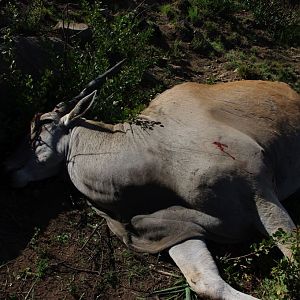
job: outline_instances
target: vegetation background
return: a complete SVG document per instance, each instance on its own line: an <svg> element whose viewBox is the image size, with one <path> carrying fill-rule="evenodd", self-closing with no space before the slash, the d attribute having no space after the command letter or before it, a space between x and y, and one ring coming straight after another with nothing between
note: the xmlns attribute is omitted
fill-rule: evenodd
<svg viewBox="0 0 300 300"><path fill-rule="evenodd" d="M26 1L0 1L0 154L4 157L10 154L20 137L27 131L29 122L35 113L49 110L59 102L69 100L81 91L88 82L120 60L128 58L119 75L107 80L89 117L112 123L132 119L143 109L156 94L177 83L185 81L195 81L209 84L244 79L256 79L284 81L300 92L300 7L298 1L230 0L196 0L154 1L139 0L87 1L40 0ZM105 224L86 205L82 196L77 194L63 176L31 187L20 192L13 191L2 181L0 188L0 299L197 299L175 267L164 253L154 256L132 253L110 234ZM236 288L263 299L300 299L299 233L289 236L279 232L269 241L254 241L235 247L211 245L223 277ZM295 260L291 262L281 257L273 243L276 239L293 245ZM299 224L300 206L296 195L285 203L295 221Z"/></svg>

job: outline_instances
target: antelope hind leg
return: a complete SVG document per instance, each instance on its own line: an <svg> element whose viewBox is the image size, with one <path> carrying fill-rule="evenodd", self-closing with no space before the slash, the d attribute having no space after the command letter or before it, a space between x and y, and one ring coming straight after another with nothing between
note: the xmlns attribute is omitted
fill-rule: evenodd
<svg viewBox="0 0 300 300"><path fill-rule="evenodd" d="M226 283L220 276L216 265L209 251L208 250L204 241L200 239L195 239L191 240L188 240L174 246L169 249L169 253L172 258L185 277L191 288L193 290L200 296L211 299L220 300L251 300L258 299L248 295L247 295L236 290Z"/></svg>
<svg viewBox="0 0 300 300"><path fill-rule="evenodd" d="M282 229L286 232L292 232L296 227L288 213L282 205L274 193L271 191L263 195L257 195L256 200L256 206L257 210L260 220L261 224L260 224L259 228L262 233L266 235L273 235L278 229ZM284 255L290 258L293 257L288 245L278 244L278 248L281 250Z"/></svg>

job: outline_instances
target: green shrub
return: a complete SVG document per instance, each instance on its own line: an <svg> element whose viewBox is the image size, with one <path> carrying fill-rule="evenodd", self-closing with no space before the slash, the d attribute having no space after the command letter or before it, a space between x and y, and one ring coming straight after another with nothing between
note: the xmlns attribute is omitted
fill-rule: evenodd
<svg viewBox="0 0 300 300"><path fill-rule="evenodd" d="M36 274L35 272L36 277L40 279L44 277L45 277L46 273L49 268L49 260L46 258L39 258L36 265Z"/></svg>
<svg viewBox="0 0 300 300"><path fill-rule="evenodd" d="M88 82L102 73L110 66L122 59L128 58L120 73L113 78L108 79L101 90L89 117L95 118L110 122L124 121L131 118L138 113L156 92L157 87L152 84L147 86L142 83L143 75L147 69L153 65L159 56L156 50L151 47L149 42L152 32L151 28L141 30L139 21L134 14L118 14L111 21L104 15L100 1L91 6L84 2L83 8L83 13L93 32L93 41L82 47L79 42L73 41L71 47L65 47L65 52L55 57L49 49L49 59L55 73L51 70L44 70L39 78L35 78L30 74L24 74L17 68L15 61L13 35L16 31L13 23L4 35L4 43L3 53L9 67L8 71L1 74L0 79L1 86L5 87L5 99L1 98L0 127L0 152L10 148L9 143L15 143L15 139L28 123L36 111L49 111L57 102L70 100L82 90Z"/></svg>
<svg viewBox="0 0 300 300"><path fill-rule="evenodd" d="M247 8L253 13L255 20L262 28L268 30L272 35L274 39L282 43L292 44L299 45L300 41L300 6L291 7L286 1L278 0L269 1L261 0L244 0L243 2L245 3Z"/></svg>
<svg viewBox="0 0 300 300"><path fill-rule="evenodd" d="M170 52L172 56L176 58L180 58L184 57L184 54L182 50L182 42L183 41L176 39L173 44Z"/></svg>
<svg viewBox="0 0 300 300"><path fill-rule="evenodd" d="M247 55L243 52L237 51L231 51L226 54L227 63L226 64L226 68L230 70L236 70L239 75L241 79L258 80L263 80L280 81L285 82L291 85L295 90L300 91L300 82L298 77L295 71L291 65L285 64L267 59L263 60L259 59L253 55Z"/></svg>
<svg viewBox="0 0 300 300"><path fill-rule="evenodd" d="M177 276L176 274L172 274L173 276L173 280L171 280L175 282L170 282L170 286L168 287L157 290L151 293L151 296L155 296L160 299L182 299L191 300L198 299L196 293L192 291L190 287L186 281L182 276Z"/></svg>
<svg viewBox="0 0 300 300"><path fill-rule="evenodd" d="M175 17L176 16L176 12L172 4L168 3L166 4L161 5L159 9L161 13L169 18L171 18L171 19Z"/></svg>
<svg viewBox="0 0 300 300"><path fill-rule="evenodd" d="M290 84L297 90L299 90L299 81L296 74L294 70L291 66L283 65L277 62L266 60L259 62L254 63L256 64L246 63L242 63L238 68L238 72L240 76L244 79L258 79L276 81L280 81L285 82Z"/></svg>
<svg viewBox="0 0 300 300"><path fill-rule="evenodd" d="M47 99L52 99L53 94L58 81L51 70L46 69L39 78L35 78L30 74L24 74L16 67L14 49L14 45L12 37L12 32L8 29L3 37L4 41L2 51L2 53L4 60L8 66L8 71L0 74L1 93L0 130L0 154L7 148L9 149L14 143L17 136L24 131L24 128L28 129L28 124L35 112L45 110L47 106Z"/></svg>
<svg viewBox="0 0 300 300"><path fill-rule="evenodd" d="M220 35L220 32L219 27L220 27L218 23L211 21L206 21L204 24L204 28L207 33L207 35L211 38L215 38Z"/></svg>
<svg viewBox="0 0 300 300"><path fill-rule="evenodd" d="M101 90L99 94L98 100L92 111L92 117L96 117L104 121L115 122L130 119L135 112L137 107L140 108L148 102L153 93L156 93L155 87L146 89L141 85L144 72L150 67L154 65L159 54L155 49L151 47L149 42L152 32L151 28L140 30L139 23L134 14L117 15L113 20L108 20L103 14L101 3L95 3L94 7L86 6L88 15L87 22L91 25L93 33L93 42L82 51L78 46L75 51L69 53L69 76L77 78L77 92L90 80L94 78L107 69L110 64L109 60L116 61L127 57L127 61L119 75L109 79Z"/></svg>
<svg viewBox="0 0 300 300"><path fill-rule="evenodd" d="M200 33L196 34L198 35L195 35L192 41L191 45L193 50L198 53L208 57L212 55L214 50L208 38L204 35Z"/></svg>
<svg viewBox="0 0 300 300"><path fill-rule="evenodd" d="M189 21L190 21L195 25L199 24L199 23L201 19L201 17L199 11L199 7L195 5L191 5L190 7L189 5L188 12L188 17Z"/></svg>
<svg viewBox="0 0 300 300"><path fill-rule="evenodd" d="M292 233L286 233L280 230L273 235L270 239L261 241L261 243L251 245L251 253L237 257L222 257L220 260L222 267L225 271L223 275L226 281L235 287L245 291L250 288L252 293L257 297L264 300L276 299L293 300L297 300L299 295L300 285L300 234L299 229ZM277 243L286 244L290 244L293 256L293 261L285 257L274 260L274 251ZM256 290L252 286L257 286Z"/></svg>
<svg viewBox="0 0 300 300"><path fill-rule="evenodd" d="M231 0L190 0L190 4L192 8L189 11L199 12L201 15L215 18L218 17L225 18L230 16L235 12L236 8L235 1Z"/></svg>
<svg viewBox="0 0 300 300"><path fill-rule="evenodd" d="M283 258L279 260L271 270L270 276L262 281L257 291L261 296L262 300L277 299L297 300L299 296L300 286L300 233L298 229L295 233L289 234L279 231L273 236L273 241L279 242L283 244L289 244L291 247L293 255L293 260L289 260L288 258ZM271 241L270 246L274 245Z"/></svg>
<svg viewBox="0 0 300 300"><path fill-rule="evenodd" d="M224 51L225 50L224 47L223 43L219 40L214 40L216 41L211 42L211 44L216 54L222 54Z"/></svg>
<svg viewBox="0 0 300 300"><path fill-rule="evenodd" d="M191 46L193 50L197 53L207 57L211 57L220 55L225 51L224 46L219 37L211 40L207 35L206 33L202 34L201 32L197 32L194 37L191 43Z"/></svg>
<svg viewBox="0 0 300 300"><path fill-rule="evenodd" d="M44 1L40 0L34 0L29 2L28 6L24 7L25 6L19 3L13 4L12 2L8 2L3 11L0 15L2 18L6 18L8 23L13 31L15 32L29 34L35 33L39 31L44 27L41 22L47 15L51 15L50 10L46 8Z"/></svg>

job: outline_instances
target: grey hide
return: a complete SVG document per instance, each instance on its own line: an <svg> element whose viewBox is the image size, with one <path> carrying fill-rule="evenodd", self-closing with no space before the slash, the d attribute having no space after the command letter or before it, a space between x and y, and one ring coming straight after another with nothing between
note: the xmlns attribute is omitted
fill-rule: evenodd
<svg viewBox="0 0 300 300"><path fill-rule="evenodd" d="M257 81L242 81L214 85L205 85L194 83L186 83L175 86L156 97L134 122L114 125L104 124L86 120L80 117L79 106L69 113L63 115L56 111L42 115L39 120L46 124L38 126L38 121L33 126L31 135L34 153L24 166L13 172L14 186L25 186L28 182L48 177L58 172L60 166L64 164L74 185L90 199L90 203L107 222L112 231L123 240L126 245L134 250L153 253L166 249L184 274L191 286L199 295L216 299L256 299L233 289L222 280L204 241L209 240L221 243L234 243L248 239L259 232L269 236L281 228L289 233L295 226L280 202L300 187L300 96L284 83ZM278 245L285 255L290 256L290 250L284 245ZM91 93L84 101L92 101L96 93ZM34 144L37 134L42 143ZM17 169L13 166L8 163L8 169Z"/></svg>

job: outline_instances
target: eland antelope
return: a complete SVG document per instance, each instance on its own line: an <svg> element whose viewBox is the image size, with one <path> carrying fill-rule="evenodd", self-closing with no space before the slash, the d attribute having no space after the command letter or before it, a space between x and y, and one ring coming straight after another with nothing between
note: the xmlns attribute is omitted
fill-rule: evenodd
<svg viewBox="0 0 300 300"><path fill-rule="evenodd" d="M86 196L99 215L105 218L110 229L129 247L137 251L156 253L166 249L186 278L191 287L198 295L214 299L235 300L257 299L231 288L221 277L206 244L208 240L220 243L237 243L257 234L272 235L280 228L288 232L294 231L295 225L280 202L300 188L300 96L285 83L260 81L242 81L209 85L190 82L177 85L157 96L143 112L133 122L113 125L86 120L82 117L90 109L96 97L96 91L107 76L116 71L121 65L117 65L90 83L81 93L68 103L60 103L50 112L36 115L31 124L30 138L20 157L11 158L6 165L11 174L13 187L23 187L29 182L43 179L57 174L62 167L67 169L70 179L78 190ZM284 255L291 256L289 246L278 244Z"/></svg>

